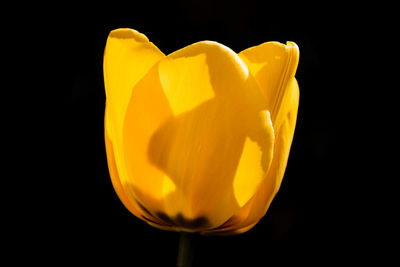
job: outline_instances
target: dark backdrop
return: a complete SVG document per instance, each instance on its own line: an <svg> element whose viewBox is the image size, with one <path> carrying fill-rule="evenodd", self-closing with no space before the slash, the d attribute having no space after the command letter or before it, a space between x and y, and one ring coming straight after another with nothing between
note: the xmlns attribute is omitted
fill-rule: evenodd
<svg viewBox="0 0 400 267"><path fill-rule="evenodd" d="M79 261L100 263L109 260L125 261L129 266L175 266L179 234L152 228L132 215L123 207L113 189L108 173L103 135L103 120L105 101L102 68L103 53L108 33L115 28L128 27L142 32L166 54L198 41L205 40L216 40L237 52L266 41L295 41L300 49L300 61L296 75L300 88L300 103L296 130L285 176L280 190L266 215L252 230L240 235L228 237L198 237L193 266L281 266L287 263L325 265L332 262L339 263L359 260L358 249L365 239L369 238L367 231L359 219L365 212L357 197L359 181L364 178L352 167L360 145L353 130L365 122L359 109L354 106L354 100L362 101L356 82L350 78L356 76L353 58L358 56L354 44L359 42L360 33L369 28L360 21L352 18L355 11L346 6L338 7L333 4L317 2L310 6L286 3L275 5L268 2L247 1L181 0L159 4L151 2L139 4L132 2L128 5L105 3L103 7L94 6L89 9L79 9L69 14L65 35L68 53L64 59L68 64L69 77L65 81L69 94L64 100L71 112L72 155L68 160L71 173L66 183L71 189L64 201L67 207L62 213L60 221L68 221L68 227L73 237L73 243L66 248L67 257L79 256ZM359 116L357 123L350 119Z"/></svg>

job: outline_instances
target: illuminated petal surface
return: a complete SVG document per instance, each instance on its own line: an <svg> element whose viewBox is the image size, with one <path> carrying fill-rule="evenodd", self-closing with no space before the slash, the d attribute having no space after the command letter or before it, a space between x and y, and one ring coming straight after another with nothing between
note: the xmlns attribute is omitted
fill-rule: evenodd
<svg viewBox="0 0 400 267"><path fill-rule="evenodd" d="M111 178L114 187L119 197L123 203L132 213L141 218L145 213L137 204L134 196L127 191L122 182L127 179L126 166L126 162L123 155L122 132L124 119L126 111L133 88L155 63L164 56L144 35L136 31L129 29L119 29L111 32L108 38L104 54L104 79L107 99L105 115L105 136L108 164Z"/></svg>
<svg viewBox="0 0 400 267"><path fill-rule="evenodd" d="M164 222L182 229L195 230L212 228L220 225L227 220L255 194L266 175L272 160L274 137L271 119L264 100L256 83L243 62L231 49L214 42L204 41L188 46L169 55L153 66L134 88L127 110L123 133L123 141L127 166L128 179L122 181L126 188L139 198L141 203Z"/></svg>
<svg viewBox="0 0 400 267"><path fill-rule="evenodd" d="M268 109L271 111L271 118L275 129L277 129L286 115L286 110L290 107L286 107L285 101L288 87L294 77L297 67L299 59L299 50L297 45L293 42L287 42L287 45L277 42L267 42L257 46L249 48L239 53L239 55L247 65L251 73L255 78L259 86L265 97Z"/></svg>
<svg viewBox="0 0 400 267"><path fill-rule="evenodd" d="M221 234L235 234L242 233L252 228L265 214L272 200L278 191L283 178L287 162L294 133L297 115L299 96L299 89L296 80L293 78L287 86L286 91L285 108L283 110L286 115L283 119L279 129L276 131L275 136L274 155L271 166L267 173L266 177L263 181L257 192L251 200L242 208L236 212L234 216L218 229L214 231Z"/></svg>

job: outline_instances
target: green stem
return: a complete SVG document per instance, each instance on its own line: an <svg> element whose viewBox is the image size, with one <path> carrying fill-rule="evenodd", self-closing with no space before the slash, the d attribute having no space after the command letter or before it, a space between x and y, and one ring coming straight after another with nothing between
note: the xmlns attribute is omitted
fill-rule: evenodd
<svg viewBox="0 0 400 267"><path fill-rule="evenodd" d="M178 252L177 267L188 267L192 266L193 253L194 249L194 233L186 232L181 231L183 232L180 232L179 251Z"/></svg>

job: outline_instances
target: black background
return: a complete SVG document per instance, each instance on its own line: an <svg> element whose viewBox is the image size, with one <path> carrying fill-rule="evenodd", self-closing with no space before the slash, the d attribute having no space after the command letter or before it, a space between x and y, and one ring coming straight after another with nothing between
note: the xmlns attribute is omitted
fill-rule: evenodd
<svg viewBox="0 0 400 267"><path fill-rule="evenodd" d="M324 266L330 263L356 263L363 259L369 259L374 256L367 253L372 234L366 223L369 210L374 207L373 201L364 198L363 185L367 179L356 163L364 152L363 143L367 137L358 134L357 129L363 128L369 120L362 111L361 103L365 102L357 79L363 70L357 60L364 51L358 47L366 31L369 39L379 38L370 32L371 26L364 18L353 16L363 11L362 7L340 6L327 2L310 5L285 3L277 5L268 2L244 1L183 0L163 3L131 3L127 5L108 3L103 7L95 6L69 14L64 35L68 52L64 58L69 67L65 81L66 94L63 101L71 117L71 155L68 159L68 178L65 183L70 190L62 202L67 206L61 213L60 222L69 224L56 230L57 239L63 240L57 231L66 232L65 243L73 236L73 242L64 249L67 258L75 258L88 263L101 263L108 260L125 262L131 266L175 266L179 234L152 228L132 215L124 208L114 191L108 173L104 143L103 122L105 99L102 71L103 52L108 34L111 30L122 27L133 28L143 33L166 54L200 40L214 40L231 48L236 52L267 41L295 41L300 49L300 61L296 75L300 88L300 103L296 130L285 176L280 190L266 215L253 229L241 235L226 237L198 237L193 266L281 266L288 263Z"/></svg>

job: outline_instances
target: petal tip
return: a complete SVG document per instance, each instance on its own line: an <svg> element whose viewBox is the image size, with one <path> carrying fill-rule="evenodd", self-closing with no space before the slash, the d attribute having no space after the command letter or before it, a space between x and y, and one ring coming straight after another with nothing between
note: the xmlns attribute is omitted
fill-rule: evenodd
<svg viewBox="0 0 400 267"><path fill-rule="evenodd" d="M291 41L287 41L286 44L286 45L289 49L293 49L295 50L298 55L299 53L299 48L297 44L295 42Z"/></svg>
<svg viewBox="0 0 400 267"><path fill-rule="evenodd" d="M295 42L291 41L287 41L286 44L288 46L290 46L298 48L297 44Z"/></svg>
<svg viewBox="0 0 400 267"><path fill-rule="evenodd" d="M149 41L147 37L143 34L135 30L128 28L120 28L118 29L112 30L109 35L109 37L113 38L126 39L130 39L132 38L136 40L137 41L143 42L147 42Z"/></svg>

